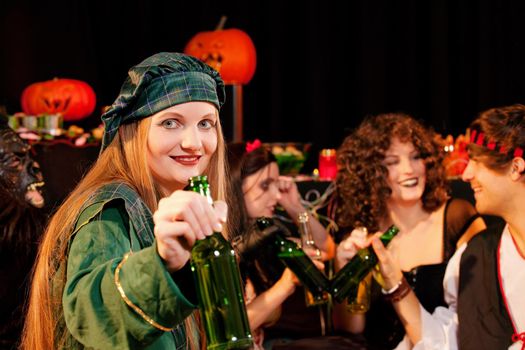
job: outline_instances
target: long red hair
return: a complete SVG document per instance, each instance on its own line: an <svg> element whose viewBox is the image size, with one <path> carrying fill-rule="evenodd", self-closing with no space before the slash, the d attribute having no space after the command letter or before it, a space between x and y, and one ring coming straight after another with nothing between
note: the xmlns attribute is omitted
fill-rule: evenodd
<svg viewBox="0 0 525 350"><path fill-rule="evenodd" d="M54 215L51 219L41 243L34 271L29 304L20 349L48 349L63 348L68 334L63 320L62 303L62 294L65 283L65 276L59 268L67 263L67 246L82 206L93 192L105 184L112 182L123 182L134 188L153 213L157 208L157 204L161 196L147 165L146 153L147 139L151 118L145 118L138 122L122 125L118 134ZM226 177L224 141L220 123L217 123L217 135L218 141L217 150L211 159L207 171L214 198L226 200ZM188 340L192 347L196 347L198 342L190 336L195 333L195 323L193 317L189 317L186 321Z"/></svg>

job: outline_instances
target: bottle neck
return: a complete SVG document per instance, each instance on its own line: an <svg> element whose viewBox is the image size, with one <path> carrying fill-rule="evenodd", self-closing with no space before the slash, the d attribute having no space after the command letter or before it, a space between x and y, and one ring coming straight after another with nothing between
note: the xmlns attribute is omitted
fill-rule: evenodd
<svg viewBox="0 0 525 350"><path fill-rule="evenodd" d="M385 246L387 246L396 235L398 234L399 230L395 225L391 225L380 237L380 239Z"/></svg>
<svg viewBox="0 0 525 350"><path fill-rule="evenodd" d="M189 183L187 187L188 190L199 193L205 196L210 204L213 204L213 197L212 199L210 188L206 176L194 176L189 179Z"/></svg>

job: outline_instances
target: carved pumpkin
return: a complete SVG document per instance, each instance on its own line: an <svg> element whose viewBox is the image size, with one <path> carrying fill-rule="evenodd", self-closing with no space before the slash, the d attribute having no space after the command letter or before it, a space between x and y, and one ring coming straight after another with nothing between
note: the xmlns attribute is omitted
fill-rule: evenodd
<svg viewBox="0 0 525 350"><path fill-rule="evenodd" d="M48 81L34 83L25 88L22 94L21 99L22 110L27 114L32 115L36 115L45 113L50 114L61 113L65 121L74 121L82 119L93 113L96 105L96 96L92 88L86 83L82 81L71 79L60 79L56 78Z"/></svg>
<svg viewBox="0 0 525 350"><path fill-rule="evenodd" d="M254 74L256 66L256 54L255 47L250 37L244 32L238 29L228 29L224 30L217 30L197 33L187 44L184 52L197 58L203 61L218 71L226 84L246 84L251 80Z"/></svg>

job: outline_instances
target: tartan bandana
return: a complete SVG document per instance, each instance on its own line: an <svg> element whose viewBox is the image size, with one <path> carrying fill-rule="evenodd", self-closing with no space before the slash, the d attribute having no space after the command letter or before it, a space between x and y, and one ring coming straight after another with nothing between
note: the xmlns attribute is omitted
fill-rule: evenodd
<svg viewBox="0 0 525 350"><path fill-rule="evenodd" d="M148 58L128 71L128 76L121 88L120 94L112 105L101 117L104 124L104 134L101 148L101 152L109 145L115 136L120 125L133 122L150 116L160 111L175 105L192 101L204 101L213 103L219 111L225 99L224 84L218 72L196 58L178 53L158 53Z"/></svg>

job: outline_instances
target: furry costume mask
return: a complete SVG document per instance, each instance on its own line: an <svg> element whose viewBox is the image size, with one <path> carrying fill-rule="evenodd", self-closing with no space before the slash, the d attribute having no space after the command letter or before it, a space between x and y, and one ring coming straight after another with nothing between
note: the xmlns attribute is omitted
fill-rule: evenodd
<svg viewBox="0 0 525 350"><path fill-rule="evenodd" d="M39 188L44 185L43 178L38 165L31 157L29 153L30 147L9 127L3 118L0 122L0 190L9 196L2 196L1 201L16 201L20 205L27 203L35 207L40 208L44 206L44 200Z"/></svg>

